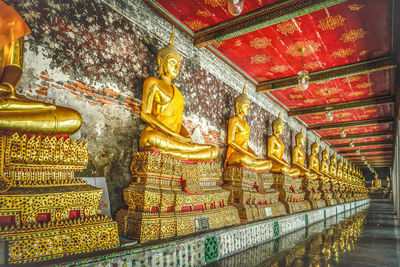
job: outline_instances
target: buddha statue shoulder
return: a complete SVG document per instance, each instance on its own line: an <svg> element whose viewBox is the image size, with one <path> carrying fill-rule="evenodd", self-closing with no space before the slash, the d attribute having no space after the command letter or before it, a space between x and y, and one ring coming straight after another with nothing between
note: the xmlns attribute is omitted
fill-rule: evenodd
<svg viewBox="0 0 400 267"><path fill-rule="evenodd" d="M80 128L82 119L78 112L69 108L61 107L32 100L17 94L16 89L21 79L23 72L24 46L24 36L30 33L29 28L20 15L11 7L0 0L0 37L0 71L0 131L3 133L12 133L16 132L46 135L69 135L74 133Z"/></svg>
<svg viewBox="0 0 400 267"><path fill-rule="evenodd" d="M245 84L242 94L235 98L234 105L235 103L235 116L233 116L229 119L228 128L228 148L225 162L225 166L241 166L254 171L270 171L272 164L269 160L262 159L258 159L253 150L248 145L248 141L250 134L250 128L245 118L248 114L250 109L250 101L246 95L246 86Z"/></svg>
<svg viewBox="0 0 400 267"><path fill-rule="evenodd" d="M329 169L329 173L332 177L336 177L337 175L337 171L336 162L337 158L336 157L336 153L335 153L331 156L330 161Z"/></svg>
<svg viewBox="0 0 400 267"><path fill-rule="evenodd" d="M303 147L305 143L305 135L302 128L300 132L295 136L296 141L296 145L293 150L293 166L298 168L300 171L300 176L304 176L308 178L313 180L317 178L318 176L315 172L311 172L305 165L305 152L303 149Z"/></svg>
<svg viewBox="0 0 400 267"><path fill-rule="evenodd" d="M150 77L145 80L143 86L143 92L141 116L142 120L146 123L146 128L142 131L139 141L139 146L140 150L155 150L161 153L181 159L186 160L196 160L209 161L215 159L218 155L218 150L215 146L192 143L190 134L182 124L184 103L183 96L177 88L171 81L178 76L181 65L181 58L174 44L174 31L172 31L171 38L169 44L160 50L157 56L160 79L154 77Z"/></svg>
<svg viewBox="0 0 400 267"><path fill-rule="evenodd" d="M342 180L343 176L342 175L343 171L342 170L343 164L343 160L341 159L339 159L337 169L337 178Z"/></svg>
<svg viewBox="0 0 400 267"><path fill-rule="evenodd" d="M273 134L268 137L268 158L271 160L272 164L271 172L285 174L294 177L300 175L300 170L295 167L290 167L288 163L283 159L284 152L285 150L285 146L283 142L279 136L284 133L284 123L281 117L281 113L280 112L277 119L273 121L272 125L273 127Z"/></svg>

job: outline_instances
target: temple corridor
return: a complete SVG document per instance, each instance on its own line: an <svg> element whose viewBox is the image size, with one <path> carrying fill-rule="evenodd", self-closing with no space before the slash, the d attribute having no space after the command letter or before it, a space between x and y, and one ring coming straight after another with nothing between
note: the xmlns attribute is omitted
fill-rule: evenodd
<svg viewBox="0 0 400 267"><path fill-rule="evenodd" d="M393 210L393 203L382 201L371 202L369 206L365 206L334 216L305 228L272 241L250 249L213 263L207 266L399 266L400 258L400 232Z"/></svg>

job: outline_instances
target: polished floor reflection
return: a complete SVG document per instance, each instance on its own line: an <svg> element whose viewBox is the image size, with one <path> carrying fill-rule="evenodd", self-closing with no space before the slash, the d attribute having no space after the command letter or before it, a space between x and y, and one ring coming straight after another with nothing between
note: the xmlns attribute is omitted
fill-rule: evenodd
<svg viewBox="0 0 400 267"><path fill-rule="evenodd" d="M385 202L372 202L368 208L363 207L332 217L301 230L229 257L213 263L209 266L309 266L400 266L400 233L393 211L392 203Z"/></svg>

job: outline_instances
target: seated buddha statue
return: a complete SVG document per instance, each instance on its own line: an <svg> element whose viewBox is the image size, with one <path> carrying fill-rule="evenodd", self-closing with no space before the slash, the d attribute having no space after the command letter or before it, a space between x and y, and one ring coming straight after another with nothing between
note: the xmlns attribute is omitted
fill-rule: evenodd
<svg viewBox="0 0 400 267"><path fill-rule="evenodd" d="M320 162L318 156L319 151L319 147L318 140L316 140L311 147L311 151L312 150L310 157L309 155L309 167L310 171L316 174L320 179L324 179L325 178L323 173L321 172L320 171Z"/></svg>
<svg viewBox="0 0 400 267"><path fill-rule="evenodd" d="M378 177L378 175L376 172L374 176L375 178L373 181L373 187L377 188L381 188L381 181Z"/></svg>
<svg viewBox="0 0 400 267"><path fill-rule="evenodd" d="M272 164L271 172L279 173L291 176L292 177L298 176L300 174L300 170L294 167L290 167L288 163L283 159L284 152L285 150L285 146L283 142L279 137L284 131L284 123L281 117L281 112L277 119L273 121L273 134L268 137L268 158L271 160Z"/></svg>
<svg viewBox="0 0 400 267"><path fill-rule="evenodd" d="M386 179L387 181L386 188L389 189L391 185L390 179L388 176Z"/></svg>
<svg viewBox="0 0 400 267"><path fill-rule="evenodd" d="M198 160L207 161L215 159L218 154L218 150L215 146L192 143L190 134L182 124L184 101L181 93L171 81L179 74L181 63L181 58L174 44L174 32L173 30L169 44L160 50L157 55L160 79L154 77L150 77L145 80L143 86L143 92L141 118L147 125L140 135L139 144L140 150L156 150L162 153L179 159L188 160Z"/></svg>
<svg viewBox="0 0 400 267"><path fill-rule="evenodd" d="M24 36L30 33L30 30L20 15L11 7L0 1L0 100L0 132L5 132L12 133L16 132L49 135L70 135L77 131L81 125L81 116L77 111L67 108L44 103L32 100L16 94L16 89L21 79L23 71Z"/></svg>
<svg viewBox="0 0 400 267"><path fill-rule="evenodd" d="M235 116L233 116L229 119L228 130L228 148L225 163L224 165L235 166L242 166L250 170L257 171L270 171L272 164L269 160L262 159L258 159L253 150L248 145L248 141L250 134L250 129L245 117L248 113L250 108L250 101L246 95L246 84L242 94L235 98Z"/></svg>
<svg viewBox="0 0 400 267"><path fill-rule="evenodd" d="M341 180L342 180L343 176L342 173L343 175L343 169L342 171L343 164L343 160L341 159L339 159L337 169L337 173L336 177Z"/></svg>
<svg viewBox="0 0 400 267"><path fill-rule="evenodd" d="M348 169L348 165L347 162L345 162L342 169L342 179L345 181L347 181L348 177L348 172L347 174Z"/></svg>
<svg viewBox="0 0 400 267"><path fill-rule="evenodd" d="M305 153L302 147L305 143L305 136L303 132L303 127L300 132L295 136L296 140L296 145L293 150L293 165L299 169L300 171L300 176L304 176L309 179L314 180L319 177L318 176L315 172L311 172L305 165Z"/></svg>
<svg viewBox="0 0 400 267"><path fill-rule="evenodd" d="M336 159L337 159L336 157L336 153L335 153L331 156L330 160L329 171L330 176L334 178L338 177L337 176Z"/></svg>
<svg viewBox="0 0 400 267"><path fill-rule="evenodd" d="M328 162L329 156L329 151L327 147L323 152L322 157L323 158L321 164L321 172L325 175L329 177L330 177L330 172L329 168L330 166Z"/></svg>

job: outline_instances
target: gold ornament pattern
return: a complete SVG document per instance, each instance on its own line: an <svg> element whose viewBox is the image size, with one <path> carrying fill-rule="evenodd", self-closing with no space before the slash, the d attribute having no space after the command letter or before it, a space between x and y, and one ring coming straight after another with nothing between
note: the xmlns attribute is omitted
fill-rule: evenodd
<svg viewBox="0 0 400 267"><path fill-rule="evenodd" d="M373 83L371 82L367 82L363 83L357 84L356 88L361 89L369 88L373 86Z"/></svg>
<svg viewBox="0 0 400 267"><path fill-rule="evenodd" d="M203 17L211 17L212 15L209 11L205 10L204 11L202 10L197 10L196 15Z"/></svg>
<svg viewBox="0 0 400 267"><path fill-rule="evenodd" d="M265 37L261 37L263 38L256 38L250 41L250 47L252 47L258 49L263 49L271 45L271 40Z"/></svg>
<svg viewBox="0 0 400 267"><path fill-rule="evenodd" d="M340 40L341 40L346 43L349 42L354 42L360 39L364 38L364 37L366 33L363 29L358 29L356 30L351 30L347 32L342 34L340 38Z"/></svg>
<svg viewBox="0 0 400 267"><path fill-rule="evenodd" d="M235 47L240 47L242 44L241 40L236 40L234 44Z"/></svg>
<svg viewBox="0 0 400 267"><path fill-rule="evenodd" d="M317 101L317 100L313 98L309 98L309 99L304 100L304 103L309 104L313 104L319 101Z"/></svg>
<svg viewBox="0 0 400 267"><path fill-rule="evenodd" d="M346 82L347 82L351 83L359 81L361 78L359 75L355 75L357 76L352 76L344 78L343 81Z"/></svg>
<svg viewBox="0 0 400 267"><path fill-rule="evenodd" d="M215 7L222 6L223 7L227 5L227 0L205 0L205 4L212 5L210 6Z"/></svg>
<svg viewBox="0 0 400 267"><path fill-rule="evenodd" d="M270 57L268 55L262 54L264 55L258 55L251 57L251 64L260 64L265 63L270 61Z"/></svg>
<svg viewBox="0 0 400 267"><path fill-rule="evenodd" d="M300 56L304 55L302 56L306 57L316 52L320 46L321 44L316 42L312 40L308 40L310 41L299 41L295 43L290 45L287 50L286 53L294 57ZM300 51L304 48L304 52Z"/></svg>
<svg viewBox="0 0 400 267"><path fill-rule="evenodd" d="M356 97L366 94L366 92L362 91L354 91L348 94L350 95L348 96L352 97Z"/></svg>
<svg viewBox="0 0 400 267"><path fill-rule="evenodd" d="M317 95L324 96L324 97L327 96L331 96L339 93L343 90L342 89L336 88L326 88L318 90L316 92Z"/></svg>
<svg viewBox="0 0 400 267"><path fill-rule="evenodd" d="M194 31L196 31L200 30L209 26L209 24L205 23L201 22L203 21L197 20L193 20L195 21L184 21L183 23L185 24Z"/></svg>
<svg viewBox="0 0 400 267"><path fill-rule="evenodd" d="M317 61L313 61L315 62L309 62L304 65L305 69L313 69L311 70L317 69L321 67L319 62Z"/></svg>
<svg viewBox="0 0 400 267"><path fill-rule="evenodd" d="M304 98L304 95L300 94L292 94L288 97L292 100L299 100Z"/></svg>
<svg viewBox="0 0 400 267"><path fill-rule="evenodd" d="M368 52L369 54L369 50L364 50L360 52L359 55L359 56L363 56L367 54Z"/></svg>
<svg viewBox="0 0 400 267"><path fill-rule="evenodd" d="M334 58L344 58L350 56L354 53L354 49L348 48L345 49L341 48L341 49L334 51L331 56Z"/></svg>
<svg viewBox="0 0 400 267"><path fill-rule="evenodd" d="M288 70L288 66L284 65L278 65L271 67L270 70L275 73L282 73Z"/></svg>
<svg viewBox="0 0 400 267"><path fill-rule="evenodd" d="M329 16L324 19L320 20L318 26L321 30L333 30L344 25L345 19L340 15L336 15L338 16Z"/></svg>
<svg viewBox="0 0 400 267"><path fill-rule="evenodd" d="M283 34L292 34L300 29L297 28L301 25L301 22L294 22L293 20L289 20L278 24L277 27L277 31Z"/></svg>
<svg viewBox="0 0 400 267"><path fill-rule="evenodd" d="M357 11L361 10L364 6L365 5L359 4L352 4L348 6L349 10L353 11Z"/></svg>

